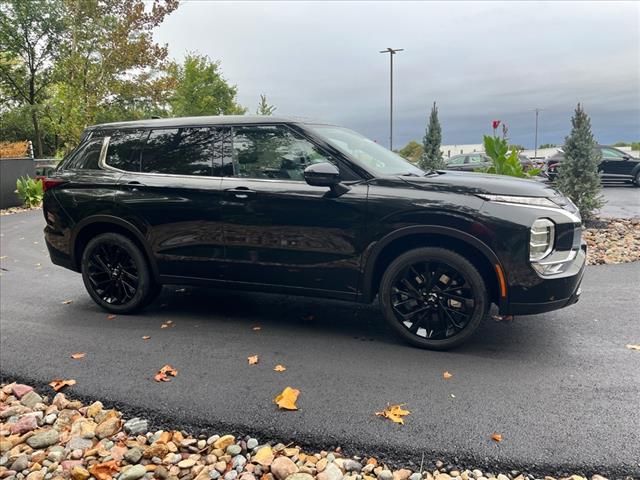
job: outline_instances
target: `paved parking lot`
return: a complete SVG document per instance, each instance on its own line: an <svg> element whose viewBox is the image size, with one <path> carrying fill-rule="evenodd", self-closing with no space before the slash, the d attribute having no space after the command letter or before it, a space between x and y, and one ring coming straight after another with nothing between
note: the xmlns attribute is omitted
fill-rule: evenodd
<svg viewBox="0 0 640 480"><path fill-rule="evenodd" d="M110 318L88 298L79 275L52 265L44 249L41 211L1 217L0 338L0 369L4 378L17 378L44 385L56 377L77 379L70 392L144 415L159 425L174 425L194 431L251 433L263 440L293 441L322 448L341 445L348 453L381 455L405 465L419 464L421 457L464 461L490 472L496 465L542 471L640 475L638 451L640 380L640 352L625 349L625 344L640 343L637 286L640 281L640 263L587 268L581 302L564 310L503 323L487 319L471 343L451 352L431 352L411 348L390 333L375 307L312 299L167 287L156 303L139 315ZM301 390L297 412L278 412L271 399L287 385ZM403 427L374 416L389 403L405 403L411 414ZM178 376L168 384L154 383L153 374L167 362L178 369ZM258 366L248 366L248 355L260 355ZM78 351L88 353L80 362L68 357ZM489 438L494 431L504 435L499 445ZM278 363L286 365L286 372L276 373L272 368ZM454 378L444 381L442 372L450 371ZM160 328L169 319L174 327Z"/></svg>
<svg viewBox="0 0 640 480"><path fill-rule="evenodd" d="M626 186L605 186L603 189L603 196L607 202L600 212L601 217L616 218L627 218L640 217L640 188L631 185Z"/></svg>

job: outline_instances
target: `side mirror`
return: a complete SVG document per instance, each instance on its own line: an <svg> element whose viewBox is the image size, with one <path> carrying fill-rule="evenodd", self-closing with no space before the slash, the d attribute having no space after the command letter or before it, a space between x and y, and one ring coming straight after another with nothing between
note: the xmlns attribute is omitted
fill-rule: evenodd
<svg viewBox="0 0 640 480"><path fill-rule="evenodd" d="M632 158L628 155L625 155L622 157L624 161L629 160Z"/></svg>
<svg viewBox="0 0 640 480"><path fill-rule="evenodd" d="M312 186L329 187L335 196L339 196L349 191L350 188L340 183L340 173L336 166L327 162L313 164L304 169L304 178L307 183Z"/></svg>

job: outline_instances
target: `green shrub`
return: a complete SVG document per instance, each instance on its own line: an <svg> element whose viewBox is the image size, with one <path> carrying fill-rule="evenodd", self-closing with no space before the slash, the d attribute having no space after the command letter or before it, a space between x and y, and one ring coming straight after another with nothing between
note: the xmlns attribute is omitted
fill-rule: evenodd
<svg viewBox="0 0 640 480"><path fill-rule="evenodd" d="M492 161L492 166L485 169L478 170L487 173L525 178L534 176L539 174L540 169L532 169L525 172L523 169L518 156L519 151L508 144L508 140L506 136L507 132L507 127L503 124L503 134L502 138L497 135L496 131L500 123L499 121L493 121L493 128L494 132L493 136L485 135L483 141L485 152Z"/></svg>
<svg viewBox="0 0 640 480"><path fill-rule="evenodd" d="M38 179L36 180L26 176L18 179L16 183L16 192L26 207L31 208L39 206L42 202L44 193L42 181Z"/></svg>

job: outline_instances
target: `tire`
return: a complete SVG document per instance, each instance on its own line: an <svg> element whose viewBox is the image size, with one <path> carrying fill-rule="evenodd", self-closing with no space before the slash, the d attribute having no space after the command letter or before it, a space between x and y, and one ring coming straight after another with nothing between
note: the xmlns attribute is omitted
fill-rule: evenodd
<svg viewBox="0 0 640 480"><path fill-rule="evenodd" d="M635 186L636 187L640 187L640 169L636 174L634 178L633 182Z"/></svg>
<svg viewBox="0 0 640 480"><path fill-rule="evenodd" d="M488 310L490 302L486 284L479 272L467 259L457 253L443 248L427 247L409 251L399 256L389 265L382 278L379 291L380 303L384 317L394 331L408 343L421 348L436 350L446 350L460 345L468 341L480 325Z"/></svg>
<svg viewBox="0 0 640 480"><path fill-rule="evenodd" d="M145 306L152 301L161 289L153 280L147 260L137 245L127 237L116 233L105 233L97 236L88 243L82 255L81 266L83 281L88 293L97 304L105 310L112 313L121 314L131 313Z"/></svg>

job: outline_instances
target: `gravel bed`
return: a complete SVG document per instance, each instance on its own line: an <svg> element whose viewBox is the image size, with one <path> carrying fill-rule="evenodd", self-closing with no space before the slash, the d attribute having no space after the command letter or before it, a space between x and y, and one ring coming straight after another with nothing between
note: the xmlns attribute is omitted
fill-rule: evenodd
<svg viewBox="0 0 640 480"><path fill-rule="evenodd" d="M106 408L100 401L85 406L81 401L68 399L63 393L57 393L51 401L28 385L13 383L1 385L0 393L0 480L152 480L438 480L557 480L549 476L542 477L515 470L499 473L445 464L442 460L422 459L420 469L393 469L373 457L346 457L339 448L332 451L307 452L291 443L264 442L248 437L237 438L231 435L192 436L184 431L149 431L149 422L142 418L125 418L118 410ZM568 480L587 480L583 476L577 474L561 478ZM603 476L593 475L590 480L607 480Z"/></svg>
<svg viewBox="0 0 640 480"><path fill-rule="evenodd" d="M31 208L25 207L19 206L21 207L11 207L3 209L0 209L0 216L11 215L13 214L26 212L36 210L41 210L41 206Z"/></svg>
<svg viewBox="0 0 640 480"><path fill-rule="evenodd" d="M589 265L608 264L615 264L640 261L640 218L627 219L599 220L594 226L588 225L584 230L583 234L588 246L588 253L587 262Z"/></svg>

